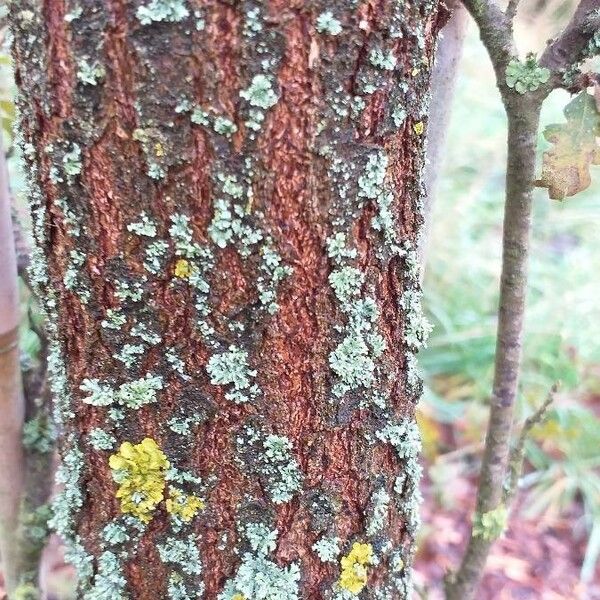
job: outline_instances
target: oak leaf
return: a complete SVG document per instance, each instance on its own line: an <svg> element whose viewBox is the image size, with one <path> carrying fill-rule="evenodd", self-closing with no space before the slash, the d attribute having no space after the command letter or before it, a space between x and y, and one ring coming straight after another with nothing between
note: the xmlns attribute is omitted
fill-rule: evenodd
<svg viewBox="0 0 600 600"><path fill-rule="evenodd" d="M541 177L535 184L539 187L547 187L550 199L562 200L588 188L591 182L590 166L600 164L600 149L597 138L600 134L600 115L593 96L583 91L564 108L566 123L548 125L543 132L544 138L554 146L550 149L544 152Z"/></svg>

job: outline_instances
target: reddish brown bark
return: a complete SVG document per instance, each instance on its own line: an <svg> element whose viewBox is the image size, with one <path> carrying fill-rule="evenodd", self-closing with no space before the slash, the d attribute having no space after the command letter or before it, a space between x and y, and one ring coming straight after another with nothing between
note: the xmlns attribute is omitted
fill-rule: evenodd
<svg viewBox="0 0 600 600"><path fill-rule="evenodd" d="M342 539L342 554L347 554L353 541L366 541L364 529L376 478L382 476L388 491L404 468L390 445L366 443L384 423L372 407L359 407L362 391L334 398L330 355L342 338L337 328L346 319L327 281L333 269L325 244L341 221L348 223L348 241L357 251L356 263L380 311L379 328L388 346L377 367L381 381L374 384L389 391L391 416L411 418L418 391L407 386L405 317L399 303L404 292L414 286L402 256L383 256L381 236L371 225L377 203L367 199L352 218L334 191L330 160L321 150L329 144L357 175L371 152L380 149L388 155L387 176L395 191L392 209L400 242L416 247L419 232L423 135L419 134L435 37L442 20L435 3L382 1L336 3L289 1L246 3L211 1L187 3L190 15L180 21L142 24L136 16L137 2L91 0L82 4L82 15L69 23L64 17L77 6L58 0L20 0L12 6L17 81L22 93L22 126L25 139L34 146L35 184L48 217L36 235L48 262L50 285L56 295L57 341L65 361L74 418L65 420L63 439L73 432L85 457L82 475L83 505L75 514L75 529L96 570L103 526L120 515L106 450L93 450L84 442L91 429L107 427L107 409L83 403L79 387L84 379L111 380L116 386L149 373L161 375L165 382L159 401L127 414L118 429L117 442L154 438L173 465L203 478L206 507L191 525L198 537L205 597L216 598L240 565L240 525L260 513L278 529L277 547L271 558L279 565L300 563L300 598L329 598L340 572L339 562L321 562L311 547L326 532ZM245 182L244 158L254 160L251 181L253 200L246 205L247 219L271 237L283 263L294 270L277 288L278 311L268 314L259 301L260 253L254 249L247 258L238 243L218 248L207 233L220 192L215 177L220 172L232 173ZM143 263L148 241L126 229L144 210L157 224L157 239L168 240L172 215L189 215L195 242L211 248L216 264L210 271L208 302L216 347L198 331L191 287L172 275L177 258L171 242L159 274L149 274ZM289 502L273 503L263 481L241 457L235 440L246 425L288 438L303 476L302 488ZM156 547L172 534L163 502L124 567L129 596L146 600L167 597L166 582L172 566L162 562ZM262 392L257 400L238 405L225 397L228 386L212 385L205 369L211 356L232 344L243 346ZM274 60L269 68L278 98L253 139L247 124L249 106L239 98L267 58ZM131 323L142 320L163 337L127 368L113 355L132 342ZM119 307L115 282L142 282L143 299L126 304L127 324L113 331L100 326L108 308ZM190 121L189 109L176 111L183 99L231 120L238 126L231 139ZM401 512L390 507L385 518L385 539L410 555L414 532L407 531ZM359 119L340 118L332 108L338 87L350 96L363 96L365 106ZM202 414L193 436L184 440L165 425L173 414ZM392 580L387 559L371 569L364 597L372 598ZM82 173L57 181L51 170L64 171L65 158L75 142L82 148ZM314 28L318 16L331 9L344 27L341 34L327 35ZM105 70L94 86L76 80L83 61L98 63ZM376 70L370 52L380 45L397 57L395 68ZM66 287L63 279L72 266L71 250L86 254L74 290ZM175 348L191 379L180 378L164 359L166 347ZM65 198L83 229L80 237L71 236L59 198ZM253 7L263 15L261 32L249 36L241 32ZM407 119L395 127L389 114L402 101ZM324 498L332 506L326 518L313 507ZM154 161L165 173L156 180L146 174ZM371 77L378 84L372 94L362 91ZM150 140L145 146L135 132L143 128ZM229 326L243 324L242 334ZM403 36L389 35L394 26ZM34 15L24 22L25 9Z"/></svg>

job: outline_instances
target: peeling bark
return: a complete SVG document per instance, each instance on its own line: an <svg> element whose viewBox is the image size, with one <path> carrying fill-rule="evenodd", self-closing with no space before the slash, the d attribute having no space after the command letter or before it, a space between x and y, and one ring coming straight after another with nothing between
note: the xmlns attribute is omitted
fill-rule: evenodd
<svg viewBox="0 0 600 600"><path fill-rule="evenodd" d="M421 315L417 249L422 221L422 164L430 71L437 33L447 15L435 2L349 1L164 2L17 0L10 5L24 153L32 178L32 211L38 251L32 269L50 317L56 415L61 424L63 492L56 501L54 525L70 544L69 558L77 566L81 596L89 600L122 596L142 599L203 597L231 600L246 598L326 598L408 598L418 512L419 442L413 412L422 388L413 362L429 328Z"/></svg>

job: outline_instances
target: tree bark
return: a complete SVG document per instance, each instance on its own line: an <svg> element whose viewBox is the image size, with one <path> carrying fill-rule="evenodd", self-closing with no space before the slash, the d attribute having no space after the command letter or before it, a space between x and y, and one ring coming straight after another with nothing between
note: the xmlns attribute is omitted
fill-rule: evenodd
<svg viewBox="0 0 600 600"><path fill-rule="evenodd" d="M38 251L31 266L47 311L54 344L50 358L63 461L53 523L70 546L68 556L78 569L80 596L89 600L120 597L141 599L206 597L227 600L318 598L408 598L415 532L418 522L419 440L413 413L421 389L414 354L424 342L429 327L421 314L417 247L421 227L423 146L430 72L436 36L446 16L435 1L192 1L14 0L11 13L24 154L31 177L31 205Z"/></svg>

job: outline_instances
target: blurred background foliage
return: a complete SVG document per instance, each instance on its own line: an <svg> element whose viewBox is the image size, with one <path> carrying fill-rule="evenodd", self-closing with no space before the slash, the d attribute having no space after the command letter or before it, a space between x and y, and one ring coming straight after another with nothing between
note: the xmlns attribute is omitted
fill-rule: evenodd
<svg viewBox="0 0 600 600"><path fill-rule="evenodd" d="M492 382L501 249L506 121L490 64L474 28L470 23L458 82L443 171L434 209L424 285L427 312L436 327L420 360L426 386L418 417L423 433L428 477L434 490L434 501L447 508L455 501L447 479L458 472L475 477L479 463L464 457L480 455L487 418L487 404ZM548 200L546 190L537 190L536 195L524 361L518 416L520 422L541 403L554 382L562 381L562 389L545 423L537 427L527 446L526 473L520 485L530 497L525 509L528 517L571 515L573 503L581 507L572 526L588 538L581 570L582 580L591 580L600 551L600 240L600 168L594 168L592 188L563 203ZM564 23L575 3L561 0L524 1L516 32L522 54L539 49ZM5 29L0 28L0 116L4 144L8 154L11 185L17 201L17 210L26 225L24 187L12 135L14 89ZM567 93L555 92L544 105L541 125L563 121L562 111L569 98ZM25 356L34 361L39 342L24 317L22 345ZM24 288L24 316L33 301ZM548 146L540 134L539 157ZM449 464L459 462L458 471Z"/></svg>

